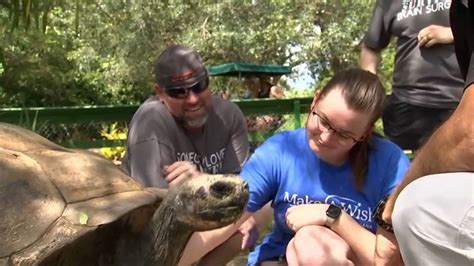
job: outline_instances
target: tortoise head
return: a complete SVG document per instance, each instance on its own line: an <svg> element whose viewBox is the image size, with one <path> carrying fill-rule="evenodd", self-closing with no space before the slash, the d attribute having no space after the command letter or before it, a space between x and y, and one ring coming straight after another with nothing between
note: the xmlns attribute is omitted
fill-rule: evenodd
<svg viewBox="0 0 474 266"><path fill-rule="evenodd" d="M199 231L210 230L224 226L236 221L241 215L247 203L249 195L247 183L237 175L210 175L204 174L199 177L191 179L182 184L176 192L177 194L174 200L176 219L190 227L195 231Z"/></svg>

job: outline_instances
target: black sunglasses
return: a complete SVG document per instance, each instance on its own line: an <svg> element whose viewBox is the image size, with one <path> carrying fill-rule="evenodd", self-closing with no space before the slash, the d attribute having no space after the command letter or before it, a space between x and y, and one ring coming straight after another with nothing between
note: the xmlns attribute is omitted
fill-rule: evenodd
<svg viewBox="0 0 474 266"><path fill-rule="evenodd" d="M166 94L173 98L178 98L182 99L186 98L191 90L194 94L198 94L204 91L208 88L209 82L209 77L206 77L205 79L189 87L185 87L165 88L165 90Z"/></svg>

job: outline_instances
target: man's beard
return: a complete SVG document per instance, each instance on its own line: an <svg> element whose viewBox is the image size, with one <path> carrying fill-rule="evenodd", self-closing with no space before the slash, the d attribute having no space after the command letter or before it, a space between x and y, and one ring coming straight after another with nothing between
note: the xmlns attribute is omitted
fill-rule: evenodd
<svg viewBox="0 0 474 266"><path fill-rule="evenodd" d="M194 118L185 117L182 119L185 125L186 124L188 127L193 128L199 128L203 126L207 121L209 115L208 112L205 112L204 114L198 117Z"/></svg>

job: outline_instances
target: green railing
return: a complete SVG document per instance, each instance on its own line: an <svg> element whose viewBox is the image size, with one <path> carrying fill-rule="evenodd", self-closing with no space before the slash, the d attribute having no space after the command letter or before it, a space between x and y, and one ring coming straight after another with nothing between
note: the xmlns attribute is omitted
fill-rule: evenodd
<svg viewBox="0 0 474 266"><path fill-rule="evenodd" d="M20 108L0 108L0 121L23 126L34 129L36 125L49 124L49 125L62 124L76 124L96 122L129 122L139 105L123 105L119 106L113 105L108 106L82 106L60 107L42 107ZM284 114L293 114L294 120L294 128L301 128L301 114L307 113L312 100L312 98L295 98L293 99L266 99L244 100L234 101L239 107L245 115ZM97 139L84 141L67 140L59 144L69 147L87 148L98 147L110 147L119 146L124 144L124 140L111 140Z"/></svg>

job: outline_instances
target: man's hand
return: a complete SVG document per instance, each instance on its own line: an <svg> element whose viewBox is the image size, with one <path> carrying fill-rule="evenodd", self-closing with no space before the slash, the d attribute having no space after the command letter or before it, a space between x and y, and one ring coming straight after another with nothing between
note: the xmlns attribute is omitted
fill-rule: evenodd
<svg viewBox="0 0 474 266"><path fill-rule="evenodd" d="M327 216L326 215L326 211L330 205L327 204L304 204L292 207L287 210L286 215L286 222L289 228L296 232L297 231L304 226L309 225L318 225L322 226L325 225Z"/></svg>
<svg viewBox="0 0 474 266"><path fill-rule="evenodd" d="M168 183L170 187L176 186L181 183L190 178L198 177L200 173L195 165L187 161L178 161L171 164L163 167L163 171L166 176L165 179Z"/></svg>
<svg viewBox="0 0 474 266"><path fill-rule="evenodd" d="M438 25L431 25L422 29L418 34L418 45L421 47L430 47L436 44L448 44L453 43L453 35L450 27L446 27Z"/></svg>
<svg viewBox="0 0 474 266"><path fill-rule="evenodd" d="M374 261L376 266L389 265L395 265L393 266L403 265L403 263L395 236L395 235L380 227L378 227L376 233L376 245L375 256Z"/></svg>
<svg viewBox="0 0 474 266"><path fill-rule="evenodd" d="M243 236L241 250L245 250L255 245L259 237L259 231L256 225L256 221L255 220L252 216L244 222L239 228L238 230Z"/></svg>

